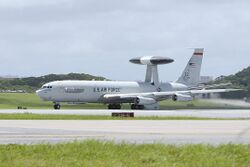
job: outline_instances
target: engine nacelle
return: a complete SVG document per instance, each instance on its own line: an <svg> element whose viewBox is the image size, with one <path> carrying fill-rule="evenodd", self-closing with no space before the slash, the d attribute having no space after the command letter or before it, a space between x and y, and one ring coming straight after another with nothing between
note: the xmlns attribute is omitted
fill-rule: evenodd
<svg viewBox="0 0 250 167"><path fill-rule="evenodd" d="M137 97L134 102L135 104L140 105L148 105L157 103L157 101L155 99L146 97Z"/></svg>
<svg viewBox="0 0 250 167"><path fill-rule="evenodd" d="M172 96L172 100L175 101L192 101L193 99L193 97L189 95L180 94L176 94Z"/></svg>

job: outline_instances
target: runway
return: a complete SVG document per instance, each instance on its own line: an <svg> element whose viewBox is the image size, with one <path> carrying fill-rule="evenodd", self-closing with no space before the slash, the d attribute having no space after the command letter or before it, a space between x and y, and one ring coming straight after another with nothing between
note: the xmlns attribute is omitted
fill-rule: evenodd
<svg viewBox="0 0 250 167"><path fill-rule="evenodd" d="M233 118L250 119L250 110L222 110L218 109L206 110L199 109L195 110L133 110L135 111L129 110L92 110L88 109L80 110L10 110L2 109L4 110L0 110L0 113L9 113L7 114L16 113L23 113L44 114L52 114L73 115L100 115L109 116L114 112L134 112L135 117L144 117L148 116L161 117L189 117L208 118L226 118L224 119Z"/></svg>
<svg viewBox="0 0 250 167"><path fill-rule="evenodd" d="M250 120L181 120L155 121L149 120L141 121L135 120L117 120L99 121L93 120L89 121L59 120L0 120L0 144L26 144L49 143L53 144L55 143L73 141L77 140L80 141L88 139L94 139L104 141L113 141L117 143L123 142L140 144L143 143L155 143L180 144L197 144L199 143L216 145L220 144L235 143L250 144Z"/></svg>

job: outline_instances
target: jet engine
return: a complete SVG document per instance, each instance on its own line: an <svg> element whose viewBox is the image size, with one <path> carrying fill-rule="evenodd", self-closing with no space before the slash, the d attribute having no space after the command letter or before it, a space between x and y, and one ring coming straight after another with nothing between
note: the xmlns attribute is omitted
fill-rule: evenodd
<svg viewBox="0 0 250 167"><path fill-rule="evenodd" d="M146 105L155 104L157 101L155 99L146 97L137 97L134 102L135 104L140 105Z"/></svg>
<svg viewBox="0 0 250 167"><path fill-rule="evenodd" d="M193 97L189 95L181 94L176 94L172 96L172 100L175 101L192 101L193 99Z"/></svg>

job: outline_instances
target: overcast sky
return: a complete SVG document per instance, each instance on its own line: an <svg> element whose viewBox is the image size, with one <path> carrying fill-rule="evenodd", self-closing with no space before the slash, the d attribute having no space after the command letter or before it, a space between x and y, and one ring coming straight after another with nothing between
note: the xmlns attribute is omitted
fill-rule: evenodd
<svg viewBox="0 0 250 167"><path fill-rule="evenodd" d="M233 74L250 65L250 1L246 0L168 0L129 0L123 1L113 0L10 0L0 0L0 56L1 60L0 75L37 76L53 73L65 73L76 72L102 76L116 80L144 80L145 67L128 63L129 58L147 55L167 56L175 60L174 64L160 66L160 79L164 81L177 79L180 75L192 53L194 47L205 47L205 53L202 70L202 75L216 76Z"/></svg>

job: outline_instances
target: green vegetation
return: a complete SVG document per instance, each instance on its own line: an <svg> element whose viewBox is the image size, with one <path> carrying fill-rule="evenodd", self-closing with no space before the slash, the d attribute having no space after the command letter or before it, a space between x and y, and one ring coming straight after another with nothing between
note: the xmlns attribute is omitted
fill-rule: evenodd
<svg viewBox="0 0 250 167"><path fill-rule="evenodd" d="M51 145L42 144L38 145L0 145L0 166L7 167L19 166L20 167L30 167L37 166L35 167L53 166L57 167L78 166L93 166L111 167L124 166L149 167L153 166L176 167L184 167L189 166L196 167L213 167L217 166L222 167L248 167L250 164L250 145L234 145L232 144L216 146L202 145L187 145L179 146L159 144L148 144L138 145L121 143L123 144L115 144L112 142L101 142L90 140L83 142L79 142Z"/></svg>
<svg viewBox="0 0 250 167"><path fill-rule="evenodd" d="M10 79L0 78L0 90L24 90L28 92L33 92L39 88L44 84L52 81L69 80L105 80L105 78L101 77L94 76L87 74L69 73L71 74L52 74L39 77L34 77L20 78L16 78Z"/></svg>
<svg viewBox="0 0 250 167"><path fill-rule="evenodd" d="M53 106L52 102L46 102L41 100L36 94L32 93L0 93L0 109L17 109L18 106L29 109L52 109L53 107ZM102 109L106 108L106 106L102 104L81 104L77 105L67 104L66 103L62 105L63 109Z"/></svg>
<svg viewBox="0 0 250 167"><path fill-rule="evenodd" d="M0 109L17 109L18 106L29 109L50 109L54 108L51 106L53 106L52 102L46 102L42 101L39 97L32 93L0 93ZM226 109L224 108L231 109L238 108L240 107L226 106L225 106L221 104L216 104L204 101L199 101L197 100L189 102L175 102L171 100L169 100L161 102L161 109L215 109L213 108L220 109ZM106 105L102 104L83 104L75 105L64 103L62 105L62 109L106 109ZM130 108L128 104L124 104L123 107L124 109L128 109Z"/></svg>
<svg viewBox="0 0 250 167"><path fill-rule="evenodd" d="M217 83L232 83L234 88L238 88L246 90L246 91L231 92L223 94L222 93L222 97L227 98L237 98L250 97L250 67L247 68L239 72L234 75L232 75L225 77L221 80L214 82Z"/></svg>

